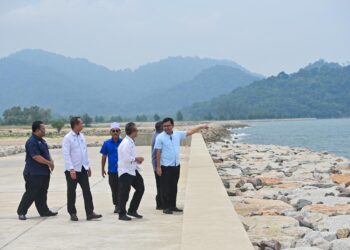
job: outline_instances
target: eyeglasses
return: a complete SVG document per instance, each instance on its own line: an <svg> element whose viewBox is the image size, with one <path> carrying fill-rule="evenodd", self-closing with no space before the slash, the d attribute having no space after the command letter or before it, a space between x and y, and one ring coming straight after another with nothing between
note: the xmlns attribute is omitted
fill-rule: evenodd
<svg viewBox="0 0 350 250"><path fill-rule="evenodd" d="M113 133L119 133L121 131L118 129L114 130L114 129L110 131Z"/></svg>

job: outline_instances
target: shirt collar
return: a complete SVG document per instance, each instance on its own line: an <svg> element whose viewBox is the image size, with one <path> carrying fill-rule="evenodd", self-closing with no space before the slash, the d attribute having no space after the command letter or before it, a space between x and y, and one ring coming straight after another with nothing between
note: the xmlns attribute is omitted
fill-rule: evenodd
<svg viewBox="0 0 350 250"><path fill-rule="evenodd" d="M127 135L124 137L133 143L135 143L135 142L132 138Z"/></svg>
<svg viewBox="0 0 350 250"><path fill-rule="evenodd" d="M169 136L173 135L174 131L172 131L169 135L168 133L164 131L165 134Z"/></svg>
<svg viewBox="0 0 350 250"><path fill-rule="evenodd" d="M114 141L113 137L111 137L110 140L110 142L117 143L119 143L121 140L120 136L117 141ZM130 139L131 139L131 138L130 137Z"/></svg>
<svg viewBox="0 0 350 250"><path fill-rule="evenodd" d="M71 130L72 134L76 136L79 136L80 134L81 133L77 133L73 130Z"/></svg>
<svg viewBox="0 0 350 250"><path fill-rule="evenodd" d="M37 140L38 140L42 141L44 139L37 136L33 133L32 132L32 136Z"/></svg>

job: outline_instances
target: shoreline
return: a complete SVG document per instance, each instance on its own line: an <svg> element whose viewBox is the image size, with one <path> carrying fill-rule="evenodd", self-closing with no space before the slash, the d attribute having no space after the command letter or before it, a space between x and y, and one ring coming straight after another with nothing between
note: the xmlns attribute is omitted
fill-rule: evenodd
<svg viewBox="0 0 350 250"><path fill-rule="evenodd" d="M203 134L210 154L216 166L228 194L248 233L249 237L256 249L263 249L268 246L272 249L302 249L302 247L315 247L312 249L350 249L350 159L325 152L316 152L305 148L274 145L264 145L235 142L231 137L230 127L217 125L210 128L217 131ZM216 134L215 138L209 135ZM344 246L349 248L340 248Z"/></svg>

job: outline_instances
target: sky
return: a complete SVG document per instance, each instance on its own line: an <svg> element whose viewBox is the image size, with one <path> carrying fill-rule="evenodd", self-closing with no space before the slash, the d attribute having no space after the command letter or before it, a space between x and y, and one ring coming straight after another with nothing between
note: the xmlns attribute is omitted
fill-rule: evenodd
<svg viewBox="0 0 350 250"><path fill-rule="evenodd" d="M143 64L172 56L194 56L233 60L251 71L267 76L277 74L282 71L289 73L294 72L304 66L321 58L331 62L350 63L350 0L229 0L102 0L0 0L0 58L4 57L21 49L32 48L42 49L71 57L85 58L92 62L114 69L136 68Z"/></svg>

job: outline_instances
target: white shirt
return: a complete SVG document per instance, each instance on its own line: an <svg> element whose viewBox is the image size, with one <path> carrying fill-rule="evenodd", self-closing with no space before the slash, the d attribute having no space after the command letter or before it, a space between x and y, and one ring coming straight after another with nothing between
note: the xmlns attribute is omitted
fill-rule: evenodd
<svg viewBox="0 0 350 250"><path fill-rule="evenodd" d="M78 172L81 172L83 166L87 171L89 168L89 162L87 150L87 147L84 135L81 133L77 134L73 131L72 131L65 135L65 136L63 140L62 147L63 154L65 165L65 171L69 171L73 169Z"/></svg>
<svg viewBox="0 0 350 250"><path fill-rule="evenodd" d="M137 155L136 148L136 146L133 139L128 136L125 136L125 137L118 147L118 175L120 176L126 173L131 175L136 176L136 170L140 170L140 169L135 159Z"/></svg>

